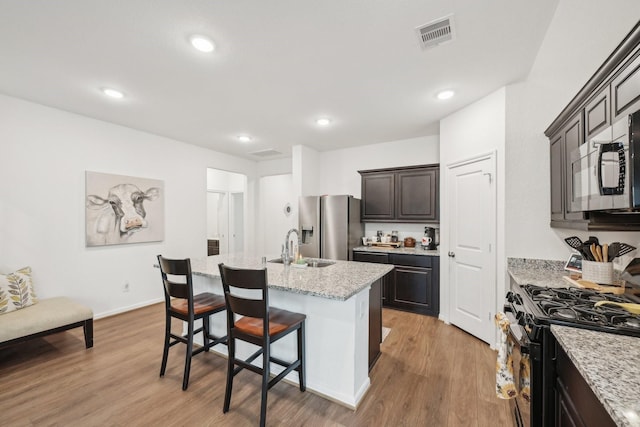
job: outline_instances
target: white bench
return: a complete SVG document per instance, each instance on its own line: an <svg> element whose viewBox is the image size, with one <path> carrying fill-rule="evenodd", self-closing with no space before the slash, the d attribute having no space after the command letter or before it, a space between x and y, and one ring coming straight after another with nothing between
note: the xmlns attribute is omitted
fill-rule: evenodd
<svg viewBox="0 0 640 427"><path fill-rule="evenodd" d="M86 348L93 348L93 313L91 309L66 297L55 297L40 300L35 304L25 308L0 315L0 348L23 341L78 327L83 327Z"/></svg>

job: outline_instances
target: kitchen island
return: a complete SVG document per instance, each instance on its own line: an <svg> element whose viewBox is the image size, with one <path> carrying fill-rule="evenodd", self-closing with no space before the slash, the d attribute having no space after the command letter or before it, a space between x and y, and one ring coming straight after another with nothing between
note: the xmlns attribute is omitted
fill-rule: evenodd
<svg viewBox="0 0 640 427"><path fill-rule="evenodd" d="M306 382L307 389L346 406L355 409L369 387L369 351L370 311L372 316L380 315L380 289L382 278L394 268L388 265L343 261L330 261L334 264L324 267L299 267L267 262L270 306L306 314ZM211 291L219 294L223 294L218 263L241 268L262 268L261 258L239 254L231 254L191 260L195 292ZM272 355L285 360L293 360L296 353L295 336L288 336L277 342L272 349ZM215 335L226 334L226 312L215 315L212 319L212 330ZM237 352L241 358L254 352L249 344L238 342ZM297 384L297 373L290 373L285 379ZM218 346L211 350L226 354L226 347ZM280 372L278 365L271 365L275 375Z"/></svg>

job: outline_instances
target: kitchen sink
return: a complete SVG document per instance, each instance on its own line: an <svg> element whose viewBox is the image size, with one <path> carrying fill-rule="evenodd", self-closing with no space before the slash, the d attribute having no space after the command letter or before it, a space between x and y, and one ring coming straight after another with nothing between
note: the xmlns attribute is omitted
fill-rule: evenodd
<svg viewBox="0 0 640 427"><path fill-rule="evenodd" d="M335 262L331 261L320 260L310 259L306 259L307 265L308 267L317 268L326 267L335 264ZM282 265L283 261L280 257L275 259L270 260L267 262L274 263L278 263Z"/></svg>

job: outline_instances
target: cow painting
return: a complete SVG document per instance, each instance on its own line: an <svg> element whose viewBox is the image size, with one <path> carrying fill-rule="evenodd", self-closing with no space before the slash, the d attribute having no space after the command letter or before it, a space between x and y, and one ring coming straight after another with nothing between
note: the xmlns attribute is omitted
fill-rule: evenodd
<svg viewBox="0 0 640 427"><path fill-rule="evenodd" d="M133 184L132 180L158 181L87 172L86 219L87 246L96 246L162 240L163 216L159 214L155 217L147 215L148 211L157 204L161 195L161 188L157 186L143 186L139 183ZM96 181L102 183L102 189L106 183L120 182L110 186L106 192L91 192L91 188L95 186Z"/></svg>

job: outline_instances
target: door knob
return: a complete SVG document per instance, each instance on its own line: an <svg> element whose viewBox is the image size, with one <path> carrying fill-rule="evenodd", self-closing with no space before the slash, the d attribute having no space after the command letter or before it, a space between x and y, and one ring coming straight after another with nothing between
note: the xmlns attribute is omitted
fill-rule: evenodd
<svg viewBox="0 0 640 427"><path fill-rule="evenodd" d="M453 258L455 257L455 253L451 251L449 251L448 254L448 256Z"/></svg>

